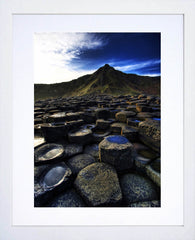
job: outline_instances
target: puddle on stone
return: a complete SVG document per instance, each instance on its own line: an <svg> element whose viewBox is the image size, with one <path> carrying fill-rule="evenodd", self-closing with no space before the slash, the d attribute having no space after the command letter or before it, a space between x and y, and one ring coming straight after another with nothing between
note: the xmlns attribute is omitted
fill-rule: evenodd
<svg viewBox="0 0 195 240"><path fill-rule="evenodd" d="M128 139L124 138L126 137L118 136L111 136L107 138L107 142L108 141L112 143L123 144L125 144L129 142Z"/></svg>
<svg viewBox="0 0 195 240"><path fill-rule="evenodd" d="M50 187L54 186L62 180L64 176L66 170L64 170L66 169L60 166L56 166L58 167L53 168L45 175L43 183L46 187Z"/></svg>
<svg viewBox="0 0 195 240"><path fill-rule="evenodd" d="M62 154L63 150L58 148L55 148L51 149L46 150L46 152L42 154L39 158L40 161L42 161L54 158L55 157L57 157Z"/></svg>
<svg viewBox="0 0 195 240"><path fill-rule="evenodd" d="M59 112L61 113L56 113L51 116L51 117L56 118L61 117L65 117L66 113L64 112Z"/></svg>
<svg viewBox="0 0 195 240"><path fill-rule="evenodd" d="M142 121L135 119L137 120L130 120L133 122L140 122Z"/></svg>
<svg viewBox="0 0 195 240"><path fill-rule="evenodd" d="M152 118L152 120L160 121L162 119L160 118Z"/></svg>

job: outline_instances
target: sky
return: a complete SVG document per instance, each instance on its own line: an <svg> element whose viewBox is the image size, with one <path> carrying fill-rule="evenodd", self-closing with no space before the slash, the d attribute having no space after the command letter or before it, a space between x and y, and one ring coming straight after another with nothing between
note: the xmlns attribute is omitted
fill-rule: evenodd
<svg viewBox="0 0 195 240"><path fill-rule="evenodd" d="M63 82L72 80L84 75L93 73L99 68L106 64L108 64L116 69L126 73L131 73L146 76L160 76L160 33L68 33L58 32L54 33L34 33L34 83L47 83L47 84Z"/></svg>

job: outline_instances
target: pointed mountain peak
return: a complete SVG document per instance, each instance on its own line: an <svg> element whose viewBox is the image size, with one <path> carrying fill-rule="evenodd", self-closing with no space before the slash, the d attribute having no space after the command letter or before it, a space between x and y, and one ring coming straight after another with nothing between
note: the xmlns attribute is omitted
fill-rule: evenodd
<svg viewBox="0 0 195 240"><path fill-rule="evenodd" d="M105 64L105 65L99 68L95 73L99 73L106 72L109 70L113 70L115 69L108 64Z"/></svg>
<svg viewBox="0 0 195 240"><path fill-rule="evenodd" d="M112 67L108 64L106 64L102 67L100 68L105 69L113 69L113 67Z"/></svg>

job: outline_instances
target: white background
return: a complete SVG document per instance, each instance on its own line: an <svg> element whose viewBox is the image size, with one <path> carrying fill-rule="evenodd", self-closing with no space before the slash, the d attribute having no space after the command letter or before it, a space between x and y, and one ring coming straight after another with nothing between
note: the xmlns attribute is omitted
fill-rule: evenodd
<svg viewBox="0 0 195 240"><path fill-rule="evenodd" d="M75 3L73 0L70 5L63 4L59 6L60 1L56 1L55 5L48 1L46 6L43 2L37 1L25 3L24 1L4 1L1 6L1 17L0 26L3 31L1 31L1 62L0 66L1 80L0 84L1 98L1 116L0 122L2 142L1 145L1 172L0 177L1 191L0 193L1 201L0 205L1 209L1 239L22 239L28 237L28 239L65 239L65 237L69 239L110 239L108 238L117 239L122 236L125 239L145 239L146 236L151 239L194 239L194 201L195 197L194 192L194 175L195 171L193 158L194 154L193 142L194 128L192 124L194 120L193 98L194 86L193 80L194 72L194 44L195 40L194 31L194 19L193 14L194 8L194 4L189 2L184 5L183 1L161 2L151 5L148 4L149 1L137 1L130 4L115 4L112 0L112 7L109 2L100 2L96 4L93 3L93 8L89 3L85 5L84 1ZM13 165L12 158L12 140L13 134L12 129L13 103L16 99L13 99L12 82L12 24L11 12L22 13L35 13L39 12L52 13L79 13L99 13L103 12L110 13L185 13L184 17L185 29L185 65L184 94L185 111L184 128L185 132L184 137L184 220L184 226L166 227L168 226L154 227L150 226L144 227L139 226L133 227L54 227L13 227L12 224L11 198L12 194L12 169ZM23 175L25 169L21 166L19 174ZM24 148L21 148L19 152L22 157ZM176 125L177 120L172 120ZM174 98L176 94L172 92ZM172 141L173 148L175 143Z"/></svg>

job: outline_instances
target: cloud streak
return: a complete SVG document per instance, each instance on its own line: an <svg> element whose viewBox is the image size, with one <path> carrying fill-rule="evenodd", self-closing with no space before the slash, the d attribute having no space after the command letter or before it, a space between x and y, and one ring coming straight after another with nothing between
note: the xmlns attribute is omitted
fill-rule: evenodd
<svg viewBox="0 0 195 240"><path fill-rule="evenodd" d="M121 66L119 66L115 65L115 67L116 69L121 71L128 72L139 70L149 67L158 65L159 63L160 65L160 60L146 60L148 61L144 61L136 63L135 62L133 63Z"/></svg>
<svg viewBox="0 0 195 240"><path fill-rule="evenodd" d="M98 49L107 44L107 42L99 36L95 34L83 33L35 33L34 38L34 67L35 71L34 78L35 83L46 83L68 81L79 76L93 71L75 71L71 69L70 63L75 59L79 59L81 54L85 51L90 50Z"/></svg>

